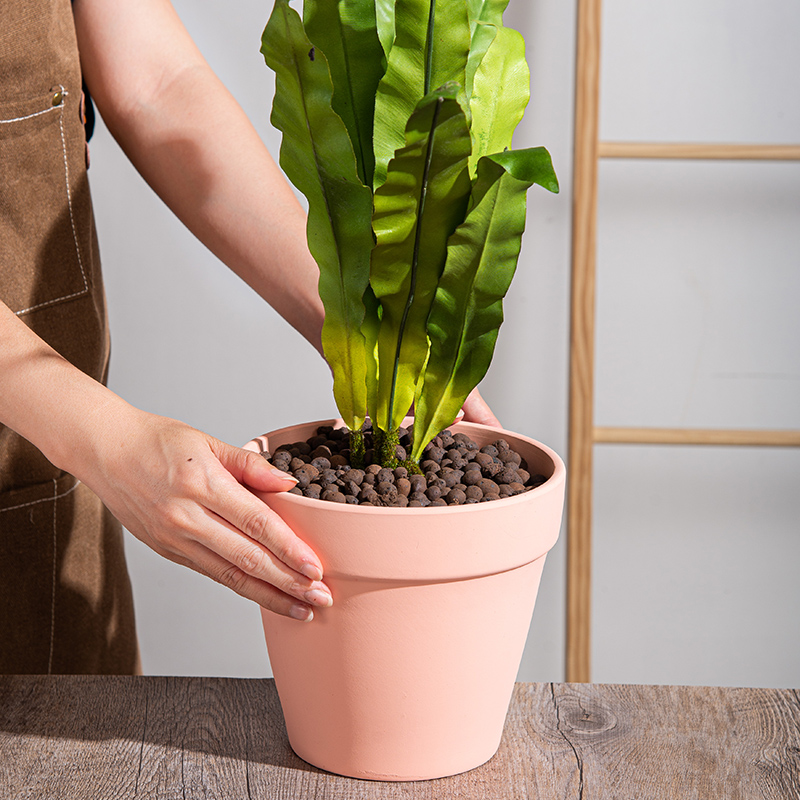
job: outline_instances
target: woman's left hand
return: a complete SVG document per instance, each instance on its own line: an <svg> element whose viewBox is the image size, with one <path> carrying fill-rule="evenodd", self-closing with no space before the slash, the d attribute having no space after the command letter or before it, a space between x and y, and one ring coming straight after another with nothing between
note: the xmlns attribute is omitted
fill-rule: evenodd
<svg viewBox="0 0 800 800"><path fill-rule="evenodd" d="M501 428L503 427L488 405L480 394L476 387L469 395L462 406L463 415L463 421L484 424L492 427Z"/></svg>

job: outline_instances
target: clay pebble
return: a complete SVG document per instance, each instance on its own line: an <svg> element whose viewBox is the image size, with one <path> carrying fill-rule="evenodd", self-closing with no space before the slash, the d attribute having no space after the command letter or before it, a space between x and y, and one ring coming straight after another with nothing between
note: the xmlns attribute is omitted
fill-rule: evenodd
<svg viewBox="0 0 800 800"><path fill-rule="evenodd" d="M444 430L425 447L420 465L423 474L410 473L406 466L400 465L393 469L370 463L362 469L350 466L349 433L346 429L323 426L305 442L295 442L279 445L273 454L263 454L275 467L294 476L299 483L289 493L316 500L373 507L406 507L419 508L474 504L514 497L542 485L547 479L541 475L531 474L523 458L503 438L481 447L466 434ZM413 431L401 428L399 432L400 444L397 449L398 459L404 461L412 446ZM371 430L364 431L367 457L372 458Z"/></svg>

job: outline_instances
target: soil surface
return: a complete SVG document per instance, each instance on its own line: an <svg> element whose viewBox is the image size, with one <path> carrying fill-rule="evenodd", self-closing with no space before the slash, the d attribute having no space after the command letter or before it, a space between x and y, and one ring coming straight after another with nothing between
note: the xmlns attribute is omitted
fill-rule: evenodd
<svg viewBox="0 0 800 800"><path fill-rule="evenodd" d="M546 476L529 474L527 463L502 438L482 448L467 435L444 430L424 449L420 464L422 474L410 474L406 467L385 468L373 463L361 470L350 466L349 430L322 425L317 434L306 441L280 445L273 454L263 453L264 457L276 467L294 476L299 484L289 492L307 497L333 502L373 506L402 507L427 507L470 504L497 500L526 492L544 483ZM397 458L404 461L411 446L411 430L401 428ZM367 462L371 461L371 431L365 431Z"/></svg>

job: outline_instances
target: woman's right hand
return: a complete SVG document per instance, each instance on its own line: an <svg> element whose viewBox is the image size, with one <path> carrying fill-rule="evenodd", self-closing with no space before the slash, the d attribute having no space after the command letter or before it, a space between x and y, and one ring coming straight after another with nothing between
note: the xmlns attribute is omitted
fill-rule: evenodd
<svg viewBox="0 0 800 800"><path fill-rule="evenodd" d="M292 477L275 468L259 455L227 444L175 420L146 413L126 405L125 413L95 439L93 464L84 465L82 478L101 498L110 510L133 535L167 559L198 571L271 611L301 620L313 619L313 608L332 605L331 592L323 582L322 564L311 548L299 539L279 516L249 490L268 492L290 490L296 483Z"/></svg>
<svg viewBox="0 0 800 800"><path fill-rule="evenodd" d="M293 533L284 521L248 489L264 492L283 491L293 487L294 479L270 466L259 454L232 447L182 423L136 409L61 357L0 301L0 421L34 444L55 466L76 476L91 488L130 532L162 556L206 575L274 612L306 621L313 617L313 608L332 604L330 591L322 581L322 565L314 551Z"/></svg>

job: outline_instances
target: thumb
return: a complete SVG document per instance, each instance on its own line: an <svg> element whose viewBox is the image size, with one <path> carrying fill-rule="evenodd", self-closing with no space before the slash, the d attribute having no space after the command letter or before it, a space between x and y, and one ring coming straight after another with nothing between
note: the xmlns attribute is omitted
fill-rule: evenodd
<svg viewBox="0 0 800 800"><path fill-rule="evenodd" d="M297 484L297 480L291 475L273 466L261 455L251 451L236 447L214 439L211 444L211 449L222 464L238 482L256 490L270 492L277 492L289 490Z"/></svg>

